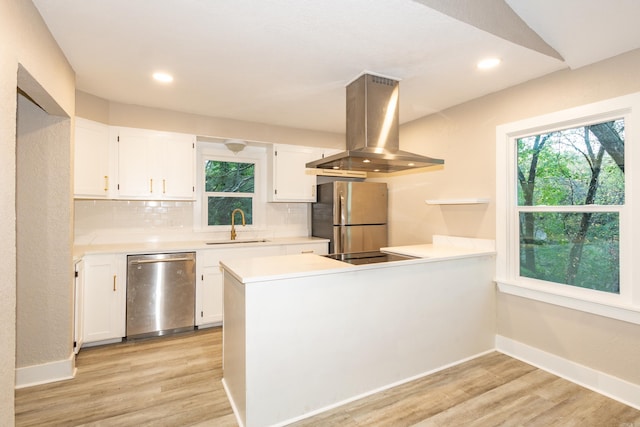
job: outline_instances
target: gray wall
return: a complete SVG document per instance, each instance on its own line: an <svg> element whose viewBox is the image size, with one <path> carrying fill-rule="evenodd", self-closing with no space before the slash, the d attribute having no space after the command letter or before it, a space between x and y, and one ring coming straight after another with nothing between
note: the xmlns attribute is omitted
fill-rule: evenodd
<svg viewBox="0 0 640 427"><path fill-rule="evenodd" d="M14 395L16 356L16 155L16 88L19 87L51 114L69 117L74 115L75 100L73 71L31 1L25 0L0 1L0 326L0 415L0 425L14 425ZM54 229L58 227L68 230L71 219L68 209L59 216L52 218L48 226ZM42 359L53 361L58 357L60 343L53 350L46 347L46 340L40 355ZM72 236L68 235L60 240L55 251L71 254ZM58 325L51 325L56 331L71 327L64 315L62 320L56 316L50 322L62 322ZM58 261L47 248L37 254L44 260ZM69 175L70 158L59 164L63 175ZM39 335L28 338L38 343L48 331L40 331ZM47 183L43 183L42 192L59 191ZM45 269L41 274L40 281L45 282L49 280L49 270ZM68 193L69 182L61 194ZM69 310L67 306L59 309ZM70 147L70 140L65 141ZM67 339L68 333L62 339Z"/></svg>
<svg viewBox="0 0 640 427"><path fill-rule="evenodd" d="M70 127L70 119L50 115L23 96L18 96L16 168L17 292L16 323L16 368L32 366L55 361L67 360L71 356L73 343L73 277L70 238L72 232L71 221Z"/></svg>

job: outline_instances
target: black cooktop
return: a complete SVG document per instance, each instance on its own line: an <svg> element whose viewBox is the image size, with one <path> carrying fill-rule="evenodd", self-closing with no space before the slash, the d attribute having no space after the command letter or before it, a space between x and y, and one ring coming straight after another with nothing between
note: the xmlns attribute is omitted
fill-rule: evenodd
<svg viewBox="0 0 640 427"><path fill-rule="evenodd" d="M325 255L325 257L353 264L367 264L385 262L397 261L401 260L414 259L415 257L382 252L380 251L369 251L367 252L341 253Z"/></svg>

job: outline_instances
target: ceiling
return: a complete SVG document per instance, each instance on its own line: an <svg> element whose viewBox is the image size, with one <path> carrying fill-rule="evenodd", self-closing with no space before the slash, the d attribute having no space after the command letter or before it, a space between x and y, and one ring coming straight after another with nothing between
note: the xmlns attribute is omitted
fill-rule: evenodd
<svg viewBox="0 0 640 427"><path fill-rule="evenodd" d="M345 86L364 71L400 79L400 122L403 123L558 70L573 69L640 47L640 26L634 22L640 14L640 1L632 0L292 0L33 0L76 73L77 89L108 100L209 116L342 133L345 129ZM476 62L488 55L502 58L502 64L494 70L477 71ZM153 71L170 72L175 78L172 84L160 84L150 79Z"/></svg>

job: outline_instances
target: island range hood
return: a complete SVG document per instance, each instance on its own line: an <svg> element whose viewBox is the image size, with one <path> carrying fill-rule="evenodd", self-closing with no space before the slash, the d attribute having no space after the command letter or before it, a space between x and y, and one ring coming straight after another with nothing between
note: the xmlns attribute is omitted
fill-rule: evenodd
<svg viewBox="0 0 640 427"><path fill-rule="evenodd" d="M444 164L444 160L432 158L399 150L399 81L390 78L364 73L347 86L346 115L346 151L305 164L307 168L315 168L383 173L389 173Z"/></svg>

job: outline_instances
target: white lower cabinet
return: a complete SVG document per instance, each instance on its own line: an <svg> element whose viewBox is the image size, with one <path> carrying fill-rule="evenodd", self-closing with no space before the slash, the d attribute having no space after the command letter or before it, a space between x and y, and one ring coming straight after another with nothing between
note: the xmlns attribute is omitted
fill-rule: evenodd
<svg viewBox="0 0 640 427"><path fill-rule="evenodd" d="M83 258L84 268L84 288L82 294L83 304L82 315L83 323L82 327L83 335L82 340L84 345L97 342L113 342L121 340L125 336L126 294L126 254L101 254L99 255L87 255Z"/></svg>
<svg viewBox="0 0 640 427"><path fill-rule="evenodd" d="M227 248L205 249L196 252L196 316L195 320L196 326L222 324L222 297L223 293L222 284L222 271L220 267L220 260L235 258L248 258L279 255L288 255L302 253L315 253L319 255L327 255L328 243L302 243L289 245L242 248Z"/></svg>
<svg viewBox="0 0 640 427"><path fill-rule="evenodd" d="M84 275L84 260L80 260L74 263L75 274L74 287L74 344L73 348L76 355L78 353L83 344L84 336L83 330L84 326Z"/></svg>
<svg viewBox="0 0 640 427"><path fill-rule="evenodd" d="M77 273L75 310L76 316L75 333L76 353L80 347L121 341L126 336L126 297L127 253L97 254L85 255L81 261L76 264ZM273 246L220 248L196 250L196 274L195 325L199 327L217 325L223 322L223 277L219 262L225 259L258 257L306 253L327 254L328 243L306 242Z"/></svg>
<svg viewBox="0 0 640 427"><path fill-rule="evenodd" d="M286 254L286 246L278 246L243 248L223 248L200 250L196 252L196 275L197 279L196 286L196 315L195 322L196 326L221 324L223 320L223 281L222 272L220 268L220 260L234 258L246 258Z"/></svg>
<svg viewBox="0 0 640 427"><path fill-rule="evenodd" d="M219 257L222 251L214 250L202 250L196 252L196 301L195 322L196 326L200 326L210 324L217 324L222 322L222 273L219 266Z"/></svg>

